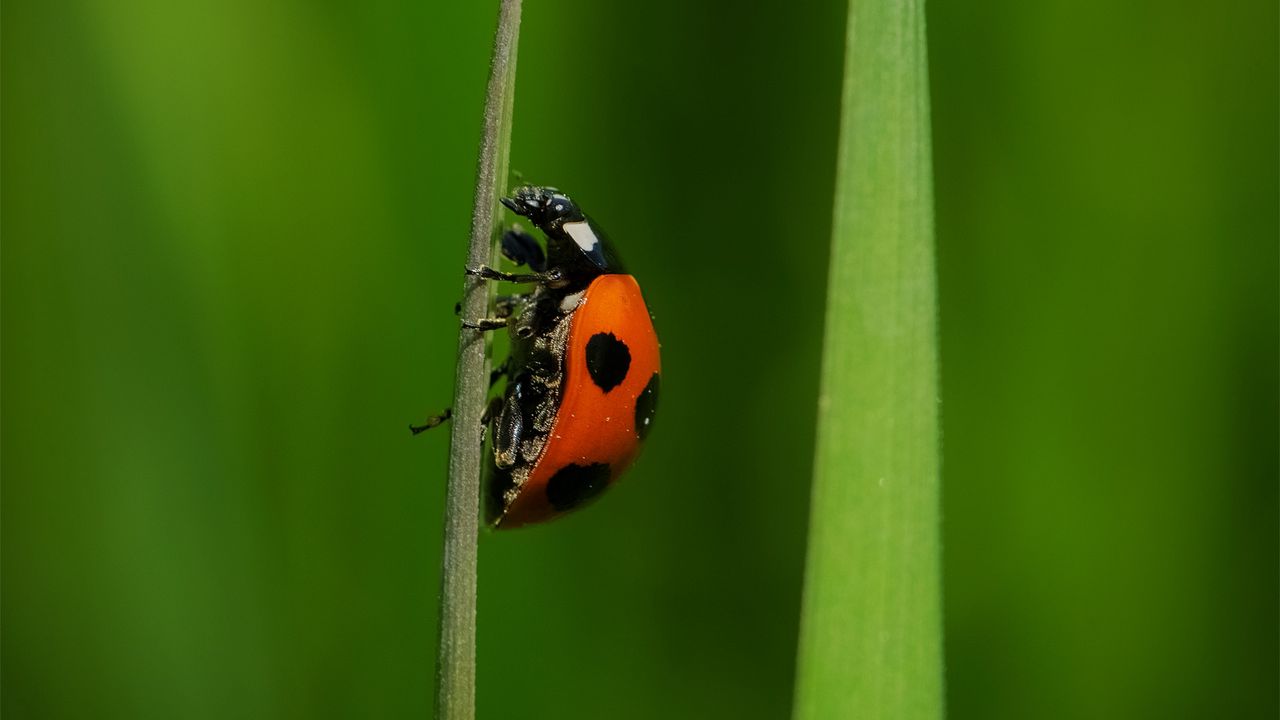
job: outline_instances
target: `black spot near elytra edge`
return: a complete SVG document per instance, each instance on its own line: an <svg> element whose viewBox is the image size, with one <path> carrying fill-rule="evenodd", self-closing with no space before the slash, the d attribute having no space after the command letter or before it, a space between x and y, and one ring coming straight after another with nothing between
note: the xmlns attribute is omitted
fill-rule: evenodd
<svg viewBox="0 0 1280 720"><path fill-rule="evenodd" d="M660 377L658 373L654 373L642 392L637 398L635 412L635 430L638 437L641 441L645 440L651 428L657 406L660 384Z"/></svg>
<svg viewBox="0 0 1280 720"><path fill-rule="evenodd" d="M631 361L631 355L626 345L611 333L597 333L590 338L586 347L586 361L588 370L594 383L606 393L621 383L626 377Z"/></svg>
<svg viewBox="0 0 1280 720"><path fill-rule="evenodd" d="M566 511L577 507L599 495L608 485L611 473L609 465L597 463L587 466L573 464L567 465L550 478L546 486L546 496L551 505L558 511Z"/></svg>

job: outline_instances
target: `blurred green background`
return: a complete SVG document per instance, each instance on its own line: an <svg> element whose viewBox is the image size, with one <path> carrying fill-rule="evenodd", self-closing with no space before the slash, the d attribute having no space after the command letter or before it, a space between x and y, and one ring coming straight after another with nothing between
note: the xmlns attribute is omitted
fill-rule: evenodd
<svg viewBox="0 0 1280 720"><path fill-rule="evenodd" d="M490 3L99 1L44 3L11 1L2 6L2 408L3 712L6 717L424 717L430 714L447 433L410 438L405 428L450 400L459 291L494 10ZM1278 20L1276 3L1037 2L929 3L942 335L947 694L952 718L1273 717L1277 716L1277 518ZM789 713L803 557L843 42L842 2L528 2L521 45L513 167L571 192L610 232L643 284L664 343L664 394L656 433L631 478L591 510L546 527L486 536L481 540L478 709L481 718L779 718Z"/></svg>

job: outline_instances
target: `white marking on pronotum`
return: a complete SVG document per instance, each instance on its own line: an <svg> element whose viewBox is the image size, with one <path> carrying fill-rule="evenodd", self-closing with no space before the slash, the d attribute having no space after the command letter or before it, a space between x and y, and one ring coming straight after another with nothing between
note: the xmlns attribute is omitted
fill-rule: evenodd
<svg viewBox="0 0 1280 720"><path fill-rule="evenodd" d="M585 294L585 290L566 296L561 300L560 308L562 312L568 312L576 308L582 300Z"/></svg>
<svg viewBox="0 0 1280 720"><path fill-rule="evenodd" d="M563 229L575 242L584 252L591 252L599 245L599 240L586 221L579 221L563 224Z"/></svg>

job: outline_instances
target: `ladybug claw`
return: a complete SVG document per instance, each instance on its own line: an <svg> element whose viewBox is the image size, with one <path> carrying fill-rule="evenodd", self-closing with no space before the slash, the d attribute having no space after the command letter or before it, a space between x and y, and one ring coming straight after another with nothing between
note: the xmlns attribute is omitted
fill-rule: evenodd
<svg viewBox="0 0 1280 720"><path fill-rule="evenodd" d="M508 324L508 318L483 318L475 321L462 320L460 325L464 328L481 331L488 331L506 327Z"/></svg>
<svg viewBox="0 0 1280 720"><path fill-rule="evenodd" d="M488 280L499 280L501 273L487 266L464 266L464 271L467 276L476 277Z"/></svg>
<svg viewBox="0 0 1280 720"><path fill-rule="evenodd" d="M438 426L452 418L452 408L447 408L441 413L430 418L423 425L416 425L410 424L409 429L413 435L417 435L425 431Z"/></svg>

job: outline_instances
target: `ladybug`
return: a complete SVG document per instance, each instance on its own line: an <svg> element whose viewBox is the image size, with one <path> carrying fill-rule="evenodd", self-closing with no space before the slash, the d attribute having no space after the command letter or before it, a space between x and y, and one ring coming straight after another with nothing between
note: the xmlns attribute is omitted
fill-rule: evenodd
<svg viewBox="0 0 1280 720"><path fill-rule="evenodd" d="M462 323L479 331L507 327L511 341L508 357L495 368L492 380L508 378L503 397L493 399L485 416L492 448L485 479L487 524L499 530L552 520L589 503L620 478L638 455L652 427L660 388L660 344L637 281L627 271L604 233L567 195L552 187L524 186L500 201L513 212L527 219L546 236L546 253L534 237L517 227L503 233L501 253L518 266L527 266L532 273L512 275L487 267L467 268L469 274L496 281L535 283L532 292L497 298L494 317Z"/></svg>

